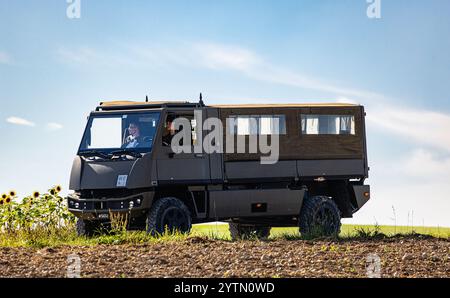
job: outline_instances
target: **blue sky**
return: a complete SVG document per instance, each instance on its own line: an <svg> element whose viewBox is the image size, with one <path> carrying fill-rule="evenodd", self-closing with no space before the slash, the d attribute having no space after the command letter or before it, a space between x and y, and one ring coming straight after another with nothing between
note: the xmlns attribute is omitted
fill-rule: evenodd
<svg viewBox="0 0 450 298"><path fill-rule="evenodd" d="M367 111L368 139L372 200L348 222L394 224L405 224L450 226L450 201L447 195L450 191L450 54L450 2L446 0L419 1L413 0L381 1L381 19L369 19L366 14L368 5L365 0L317 1L151 1L81 0L81 19L69 19L66 15L67 4L65 0L38 1L16 1L0 0L0 129L3 142L0 152L0 192L15 188L21 194L27 194L35 189L43 191L55 184L61 184L67 189L71 164L80 140L88 113L102 100L126 99L143 100L148 93L151 99L196 100L201 90L207 103L246 102L313 102L347 101L365 104Z"/></svg>

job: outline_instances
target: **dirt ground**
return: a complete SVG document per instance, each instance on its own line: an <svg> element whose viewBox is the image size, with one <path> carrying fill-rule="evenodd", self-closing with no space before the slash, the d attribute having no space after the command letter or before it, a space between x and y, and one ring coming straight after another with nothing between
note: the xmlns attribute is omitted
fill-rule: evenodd
<svg viewBox="0 0 450 298"><path fill-rule="evenodd" d="M137 245L70 246L38 249L28 248L0 248L0 277L66 277L68 270L68 255L77 254L80 259L81 277L366 277L368 272L375 274L380 273L381 277L450 277L450 240L439 239L421 236L373 240L309 241L300 240L252 241L231 242L196 238L190 238L184 241ZM378 266L377 260L378 256L380 261Z"/></svg>

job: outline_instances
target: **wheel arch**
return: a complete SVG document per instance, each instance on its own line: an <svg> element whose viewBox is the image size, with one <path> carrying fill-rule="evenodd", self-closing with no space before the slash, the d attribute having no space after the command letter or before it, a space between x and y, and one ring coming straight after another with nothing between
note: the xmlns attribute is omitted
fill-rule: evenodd
<svg viewBox="0 0 450 298"><path fill-rule="evenodd" d="M350 190L351 186L347 180L329 180L331 181L317 182L313 181L306 184L308 190L305 197L320 196L326 196L331 198L335 202L341 213L341 218L351 218L356 206L352 194Z"/></svg>
<svg viewBox="0 0 450 298"><path fill-rule="evenodd" d="M196 204L191 192L186 188L175 188L171 189L163 189L156 191L154 199L152 203L152 206L158 201L162 199L163 198L169 197L173 197L178 199L184 203L187 207L188 208L192 218L196 218L197 216L197 209Z"/></svg>

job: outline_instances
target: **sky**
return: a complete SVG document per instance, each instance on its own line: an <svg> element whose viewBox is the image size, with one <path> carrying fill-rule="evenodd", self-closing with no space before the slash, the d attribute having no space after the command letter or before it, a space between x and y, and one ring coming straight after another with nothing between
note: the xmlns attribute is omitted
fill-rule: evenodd
<svg viewBox="0 0 450 298"><path fill-rule="evenodd" d="M70 171L89 113L101 100L144 100L147 94L151 100L197 100L201 91L206 104L239 103L350 102L364 105L367 113L367 136L370 177L366 182L371 185L371 200L346 223L434 226L450 226L450 54L450 0L380 0L380 18L369 18L367 12L370 4L366 0L204 1L158 1L80 0L79 18L70 18L76 15L66 0L33 1L29 0L0 0L0 130L2 139L0 153L0 193L14 188L22 196L37 190L43 192L56 184L61 184L67 194Z"/></svg>

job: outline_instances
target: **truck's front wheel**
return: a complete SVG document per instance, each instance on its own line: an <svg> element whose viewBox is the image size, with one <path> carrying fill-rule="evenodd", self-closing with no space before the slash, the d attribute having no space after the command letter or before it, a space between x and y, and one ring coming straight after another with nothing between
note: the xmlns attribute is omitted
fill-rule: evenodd
<svg viewBox="0 0 450 298"><path fill-rule="evenodd" d="M250 225L244 225L237 223L229 223L229 229L231 237L233 241L237 240L248 239L252 239L257 238L255 239L265 240L269 237L271 228L270 227L266 227Z"/></svg>
<svg viewBox="0 0 450 298"><path fill-rule="evenodd" d="M324 196L314 196L312 197L305 198L300 214L299 225L299 229L302 236L309 238L319 237L323 236L330 237L337 237L340 231L341 221L340 212L335 202L331 198Z"/></svg>
<svg viewBox="0 0 450 298"><path fill-rule="evenodd" d="M190 232L192 225L190 212L186 205L179 199L172 197L166 197L155 202L149 211L147 217L147 232L152 235L160 235L167 231L169 233L177 232L186 233Z"/></svg>

